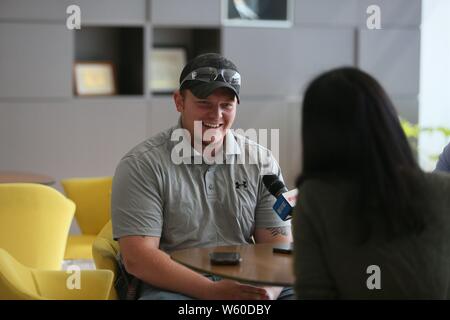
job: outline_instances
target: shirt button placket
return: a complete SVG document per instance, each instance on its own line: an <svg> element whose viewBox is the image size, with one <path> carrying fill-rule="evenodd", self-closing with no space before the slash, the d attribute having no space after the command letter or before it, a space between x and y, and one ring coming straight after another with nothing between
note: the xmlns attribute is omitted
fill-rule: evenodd
<svg viewBox="0 0 450 320"><path fill-rule="evenodd" d="M216 195L216 193L214 181L214 168L211 166L206 170L205 175L205 179L206 191L208 196L212 196Z"/></svg>

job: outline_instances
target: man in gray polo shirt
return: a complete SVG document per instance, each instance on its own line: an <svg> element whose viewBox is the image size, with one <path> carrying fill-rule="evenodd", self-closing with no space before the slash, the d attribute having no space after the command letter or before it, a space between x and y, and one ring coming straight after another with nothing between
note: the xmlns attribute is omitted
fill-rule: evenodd
<svg viewBox="0 0 450 320"><path fill-rule="evenodd" d="M276 174L282 179L278 164L268 150L244 137L229 130L235 119L241 81L237 68L231 61L217 54L203 54L190 61L184 68L180 77L180 89L174 93L174 101L181 118L177 125L138 145L124 156L117 167L113 182L112 201L112 213L113 235L119 242L122 258L127 271L144 282L140 295L142 299L262 299L293 298L292 288L252 286L197 273L171 260L167 253L176 249L242 244L255 242L292 242L292 237L289 222L282 221L272 209L275 200L262 183L262 174Z"/></svg>

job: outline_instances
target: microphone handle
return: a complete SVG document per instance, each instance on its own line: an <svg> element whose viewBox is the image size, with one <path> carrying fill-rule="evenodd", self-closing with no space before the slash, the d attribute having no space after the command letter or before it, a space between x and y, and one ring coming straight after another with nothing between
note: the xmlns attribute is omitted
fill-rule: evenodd
<svg viewBox="0 0 450 320"><path fill-rule="evenodd" d="M276 198L278 198L284 193L289 191L285 188L283 188L279 190L275 195Z"/></svg>

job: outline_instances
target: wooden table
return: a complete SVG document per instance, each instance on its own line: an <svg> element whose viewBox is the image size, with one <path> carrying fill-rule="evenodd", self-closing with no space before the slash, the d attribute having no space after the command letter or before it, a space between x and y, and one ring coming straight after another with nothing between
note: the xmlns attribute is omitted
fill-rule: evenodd
<svg viewBox="0 0 450 320"><path fill-rule="evenodd" d="M243 282L261 285L286 286L291 286L294 284L293 263L293 254L273 253L273 244L255 244L253 245L227 246L208 248L194 248L175 251L171 253L171 258L176 261L194 270L205 273L221 276ZM242 260L239 265L231 266L225 266L211 265L209 255L212 252L239 252L241 256Z"/></svg>
<svg viewBox="0 0 450 320"><path fill-rule="evenodd" d="M51 185L55 183L55 181L52 177L45 175L28 172L8 171L0 171L0 183L36 183L40 184Z"/></svg>

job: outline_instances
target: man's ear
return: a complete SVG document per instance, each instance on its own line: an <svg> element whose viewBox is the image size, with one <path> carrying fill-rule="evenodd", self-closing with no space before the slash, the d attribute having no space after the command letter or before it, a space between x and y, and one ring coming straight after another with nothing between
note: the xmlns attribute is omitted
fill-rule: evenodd
<svg viewBox="0 0 450 320"><path fill-rule="evenodd" d="M176 106L176 108L178 112L182 112L184 109L184 99L180 91L181 90L176 90L173 95L174 102Z"/></svg>

